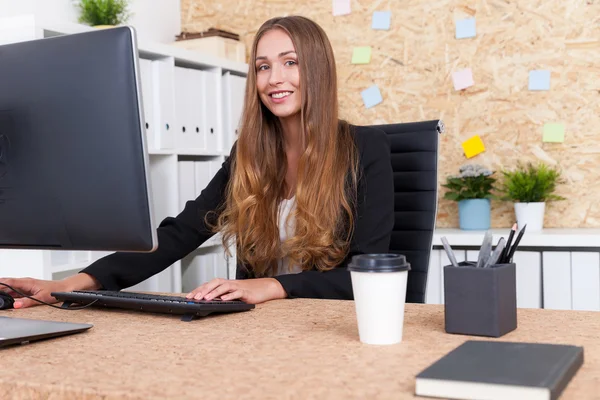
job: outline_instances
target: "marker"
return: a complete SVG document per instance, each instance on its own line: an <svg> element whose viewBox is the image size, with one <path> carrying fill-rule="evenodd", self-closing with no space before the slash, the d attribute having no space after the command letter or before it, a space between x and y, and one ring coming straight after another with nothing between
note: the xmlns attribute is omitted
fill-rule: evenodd
<svg viewBox="0 0 600 400"><path fill-rule="evenodd" d="M454 267L459 267L457 261L451 248L446 238L447 237L441 237L441 240L444 248L450 261Z"/></svg>

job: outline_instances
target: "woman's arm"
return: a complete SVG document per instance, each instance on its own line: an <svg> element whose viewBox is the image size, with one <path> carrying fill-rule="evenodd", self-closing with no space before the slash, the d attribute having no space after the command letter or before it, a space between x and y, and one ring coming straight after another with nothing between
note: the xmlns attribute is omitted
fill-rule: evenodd
<svg viewBox="0 0 600 400"><path fill-rule="evenodd" d="M384 132L373 128L359 127L356 132L358 149L361 153L361 166L363 170L363 174L358 190L358 204L354 235L351 242L349 254L343 262L333 270L322 272L312 270L294 274L281 275L273 277L281 284L289 298L299 297L341 299L353 299L353 295L350 274L346 268L352 257L357 254L382 253L388 252L394 221L394 189L389 140Z"/></svg>
<svg viewBox="0 0 600 400"><path fill-rule="evenodd" d="M134 285L160 272L187 255L214 235L205 224L204 218L208 211L215 210L224 198L225 190L230 174L231 157L230 156L208 185L195 200L188 201L183 211L175 217L167 217L160 224L157 230L158 249L151 253L138 253L118 252L102 258L93 263L80 272L92 277L95 283L92 287L99 286L107 290L120 290ZM90 285L89 279L75 278L83 284Z"/></svg>

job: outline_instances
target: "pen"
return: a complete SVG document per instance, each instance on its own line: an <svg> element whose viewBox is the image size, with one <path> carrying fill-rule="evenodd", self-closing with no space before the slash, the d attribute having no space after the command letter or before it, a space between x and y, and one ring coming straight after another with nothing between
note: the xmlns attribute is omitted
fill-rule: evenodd
<svg viewBox="0 0 600 400"><path fill-rule="evenodd" d="M505 238L501 237L500 238L498 241L498 242L494 248L494 250L497 248L500 243L501 240L505 240L503 239ZM502 251L498 260L499 261L502 259L500 258L506 249L506 246L504 246L504 249Z"/></svg>
<svg viewBox="0 0 600 400"><path fill-rule="evenodd" d="M482 243L478 257L478 261L477 262L476 267L483 267L490 255L493 237L491 231L487 230L485 234Z"/></svg>
<svg viewBox="0 0 600 400"><path fill-rule="evenodd" d="M505 247L505 241L503 237L499 240L497 247L491 255L487 262L484 266L484 268L486 268L496 264L498 262L500 255L503 251Z"/></svg>
<svg viewBox="0 0 600 400"><path fill-rule="evenodd" d="M458 264L453 252L446 238L447 237L441 237L441 240L444 248L451 263L454 267L458 267Z"/></svg>
<svg viewBox="0 0 600 400"><path fill-rule="evenodd" d="M506 257L507 259L506 263L511 263L512 261L513 256L520 241L525 232L527 224L525 224L518 234L514 244L510 250L509 251Z"/></svg>
<svg viewBox="0 0 600 400"><path fill-rule="evenodd" d="M501 255L500 254L499 262L501 263L505 263L509 261L506 258L509 250L512 243L513 238L517 228L517 224L515 223L514 223L511 229L503 251Z"/></svg>

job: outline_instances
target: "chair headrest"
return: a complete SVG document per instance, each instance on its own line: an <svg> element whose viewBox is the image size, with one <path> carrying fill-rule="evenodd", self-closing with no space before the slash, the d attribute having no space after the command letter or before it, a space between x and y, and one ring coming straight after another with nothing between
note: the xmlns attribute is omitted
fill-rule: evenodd
<svg viewBox="0 0 600 400"><path fill-rule="evenodd" d="M436 128L439 134L441 134L445 132L445 126L442 120L439 120Z"/></svg>

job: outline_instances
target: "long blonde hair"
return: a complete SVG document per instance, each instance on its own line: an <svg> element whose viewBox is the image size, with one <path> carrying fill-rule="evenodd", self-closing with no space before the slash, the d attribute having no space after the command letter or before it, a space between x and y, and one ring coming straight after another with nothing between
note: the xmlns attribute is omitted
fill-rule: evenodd
<svg viewBox="0 0 600 400"><path fill-rule="evenodd" d="M259 277L275 271L277 258L290 256L290 265L300 265L304 271L314 267L322 271L332 269L346 257L354 226L356 202L358 156L353 135L347 122L338 120L337 77L333 50L325 33L319 25L300 15L267 20L257 32L252 46L241 126L231 165L231 177L227 186L225 200L214 228L222 233L225 246L235 241L238 260L249 266L251 275ZM272 29L281 29L289 35L297 52L300 77L302 137L303 152L299 160L295 195L296 207L289 217L295 217L295 234L281 244L278 223L278 206L284 195L287 162L280 122L263 104L256 89L256 70L253 64L258 42L265 32Z"/></svg>

